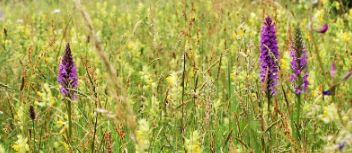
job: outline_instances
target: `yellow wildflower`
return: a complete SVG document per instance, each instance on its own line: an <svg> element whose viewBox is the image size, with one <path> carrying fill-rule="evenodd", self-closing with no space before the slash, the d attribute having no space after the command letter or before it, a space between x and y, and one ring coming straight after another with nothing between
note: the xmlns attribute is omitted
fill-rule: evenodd
<svg viewBox="0 0 352 153"><path fill-rule="evenodd" d="M186 143L185 141L186 145L185 143L186 151L189 153L200 153L202 152L201 147L199 141L200 137L198 131L194 131L189 139L186 139Z"/></svg>
<svg viewBox="0 0 352 153"><path fill-rule="evenodd" d="M6 152L2 145L0 143L0 153L5 153Z"/></svg>
<svg viewBox="0 0 352 153"><path fill-rule="evenodd" d="M27 141L27 138L23 138L23 136L21 135L17 135L17 140L13 146L12 144L12 148L16 151L14 152L23 153L27 153L25 152L29 151L29 147L27 143L28 139Z"/></svg>
<svg viewBox="0 0 352 153"><path fill-rule="evenodd" d="M336 105L333 103L329 105L324 107L323 110L323 115L322 113L319 117L326 123L330 123L329 122L337 120L338 118L337 119L338 115Z"/></svg>
<svg viewBox="0 0 352 153"><path fill-rule="evenodd" d="M169 86L173 86L177 85L177 73L171 73L173 74L169 74L171 75L167 77L166 80Z"/></svg>
<svg viewBox="0 0 352 153"><path fill-rule="evenodd" d="M344 42L347 43L351 41L351 33L347 32L343 32L341 37Z"/></svg>
<svg viewBox="0 0 352 153"><path fill-rule="evenodd" d="M146 152L146 151L149 147L149 135L150 131L149 124L146 119L142 119L138 121L138 127L136 133L136 138L137 142L136 147L136 152L138 153L142 153Z"/></svg>
<svg viewBox="0 0 352 153"><path fill-rule="evenodd" d="M290 66L289 67L289 62L287 61L290 61L290 56L289 58L288 52L286 52L283 54L283 58L280 59L281 69L284 70L289 70Z"/></svg>

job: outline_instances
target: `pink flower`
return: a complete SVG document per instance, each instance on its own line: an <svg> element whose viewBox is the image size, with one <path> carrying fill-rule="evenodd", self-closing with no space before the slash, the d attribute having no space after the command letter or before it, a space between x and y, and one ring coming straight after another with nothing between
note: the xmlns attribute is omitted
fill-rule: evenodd
<svg viewBox="0 0 352 153"><path fill-rule="evenodd" d="M321 33L326 33L329 28L329 25L328 24L324 24L319 30L315 30L318 32Z"/></svg>
<svg viewBox="0 0 352 153"><path fill-rule="evenodd" d="M330 72L331 77L335 77L336 73L336 64L334 61L331 65Z"/></svg>

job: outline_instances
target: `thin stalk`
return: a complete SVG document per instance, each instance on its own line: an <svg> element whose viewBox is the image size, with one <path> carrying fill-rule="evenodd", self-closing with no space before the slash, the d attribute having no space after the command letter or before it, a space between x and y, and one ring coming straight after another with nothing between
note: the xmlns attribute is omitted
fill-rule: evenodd
<svg viewBox="0 0 352 153"><path fill-rule="evenodd" d="M309 34L312 40L314 49L313 48L315 55L316 53L317 60L319 64L319 66L321 70L322 75L325 76L325 72L322 60L321 59L320 55L318 51L319 51L319 49L313 34L313 27L309 27L311 28L311 32L310 30Z"/></svg>
<svg viewBox="0 0 352 153"><path fill-rule="evenodd" d="M268 106L267 104L268 108L267 107L268 110L268 122L271 117L271 96L269 92L266 93L267 97L267 102Z"/></svg>
<svg viewBox="0 0 352 153"><path fill-rule="evenodd" d="M228 92L228 111L232 110L231 109L232 97L232 90L231 86L232 88L231 81L231 61L232 63L231 59L231 55L228 55L227 70L227 84L228 90L227 88ZM231 122L229 124L229 128L230 130L232 125L230 124Z"/></svg>
<svg viewBox="0 0 352 153"><path fill-rule="evenodd" d="M269 90L268 91L266 94L267 94L267 98L268 108L267 107L268 111L268 117L267 122L269 123L271 116L271 107L270 109L271 105L271 96ZM270 152L270 150L269 146L271 146L271 127L268 132L269 137L268 138L268 142L267 146L266 151Z"/></svg>
<svg viewBox="0 0 352 153"><path fill-rule="evenodd" d="M98 115L100 114L96 113L96 116L94 126L94 130L92 143L91 147L92 153L94 153L95 149L94 151L95 147L95 141L97 129L98 119Z"/></svg>
<svg viewBox="0 0 352 153"><path fill-rule="evenodd" d="M70 100L67 100L67 112L69 124L69 125L68 129L69 127L69 132L68 136L69 140L70 141L72 137L72 104Z"/></svg>
<svg viewBox="0 0 352 153"><path fill-rule="evenodd" d="M87 67L86 66L86 71L89 79L92 86L92 89L94 93L95 101L95 109L98 109L98 94L97 94L95 85L89 72ZM94 130L92 142L91 147L92 153L94 153L95 149L95 142L97 130L97 126L98 122L99 113L96 112L95 120L94 125Z"/></svg>
<svg viewBox="0 0 352 153"><path fill-rule="evenodd" d="M33 135L33 153L37 152L36 151L35 138L35 121L36 120L32 119L32 123Z"/></svg>
<svg viewBox="0 0 352 153"><path fill-rule="evenodd" d="M183 143L185 143L184 137L185 135L184 136L185 128L184 130L185 126L184 127L185 120L184 122L185 114L185 108L184 104L185 105L184 101L185 89L185 81L186 65L186 52L184 52L183 55L183 66L182 81L182 107L181 105L182 109L182 113L181 126L181 131Z"/></svg>
<svg viewBox="0 0 352 153"><path fill-rule="evenodd" d="M39 140L38 150L42 149L41 148L42 141L43 131L44 128L43 125L46 125L47 121L46 119L44 123L41 127L40 129L40 133L39 137L40 135Z"/></svg>
<svg viewBox="0 0 352 153"><path fill-rule="evenodd" d="M301 105L301 94L296 94L297 101L296 108L296 118L295 120L296 124L295 128L296 130L296 134L295 132L297 140L300 140L300 130L299 132L300 128L299 130L300 126L300 121Z"/></svg>
<svg viewBox="0 0 352 153"><path fill-rule="evenodd" d="M265 132L265 122L263 112L263 103L262 99L259 95L261 94L258 94L262 91L258 90L257 92L259 103L258 102L259 112L259 120L262 133L261 138L261 142L262 152L266 152L266 150L265 146L266 146L264 134ZM261 89L260 88L258 84L258 82L256 82L257 89Z"/></svg>
<svg viewBox="0 0 352 153"><path fill-rule="evenodd" d="M265 146L266 146L264 134L265 132L265 122L263 112L263 105L261 103L263 102L260 102L259 105L260 113L259 111L260 115L259 113L260 117L260 120L262 133L261 140L262 148L262 152L266 152L266 150L267 150Z"/></svg>

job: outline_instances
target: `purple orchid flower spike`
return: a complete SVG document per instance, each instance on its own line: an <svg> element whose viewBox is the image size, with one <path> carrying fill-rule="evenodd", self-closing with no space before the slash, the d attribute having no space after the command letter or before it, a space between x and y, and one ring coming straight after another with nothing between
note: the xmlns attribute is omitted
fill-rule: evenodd
<svg viewBox="0 0 352 153"><path fill-rule="evenodd" d="M75 89L77 88L78 84L78 79L76 66L73 59L69 43L67 43L64 55L59 66L59 70L57 79L61 86L60 90L63 95L69 97L70 99L74 99L75 97Z"/></svg>
<svg viewBox="0 0 352 153"><path fill-rule="evenodd" d="M319 30L316 30L317 32L322 33L326 33L328 31L329 27L329 25L328 24L324 24Z"/></svg>
<svg viewBox="0 0 352 153"><path fill-rule="evenodd" d="M293 85L296 94L299 94L308 90L308 84L309 86L308 77L309 75L307 71L307 52L305 48L304 48L302 35L301 31L299 27L295 28L295 33L294 40L291 46L290 52L292 60L291 63L292 74L291 75L290 81Z"/></svg>
<svg viewBox="0 0 352 153"><path fill-rule="evenodd" d="M278 80L279 67L278 63L279 57L279 51L276 34L276 30L275 25L270 17L266 17L263 25L261 30L260 39L261 37L260 44L260 79L264 89L264 91L271 95L275 95L276 94L276 90L275 90Z"/></svg>

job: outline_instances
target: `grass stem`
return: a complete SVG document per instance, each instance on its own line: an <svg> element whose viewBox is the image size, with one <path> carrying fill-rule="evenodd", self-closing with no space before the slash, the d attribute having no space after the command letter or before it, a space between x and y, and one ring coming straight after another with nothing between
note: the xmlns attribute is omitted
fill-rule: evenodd
<svg viewBox="0 0 352 153"><path fill-rule="evenodd" d="M36 120L32 119L32 123L33 137L33 153L37 152L36 151L35 137L35 121Z"/></svg>
<svg viewBox="0 0 352 153"><path fill-rule="evenodd" d="M68 137L69 141L71 140L72 136L72 104L71 100L67 100L67 111L69 125L68 128L69 133L68 131Z"/></svg>
<svg viewBox="0 0 352 153"><path fill-rule="evenodd" d="M301 94L296 94L297 102L296 106L296 110L295 117L296 115L295 122L296 123L295 127L296 131L295 129L295 135L298 142L300 139L300 121L301 105Z"/></svg>

